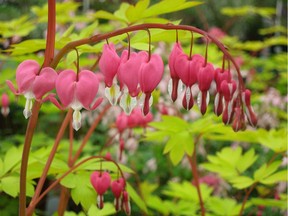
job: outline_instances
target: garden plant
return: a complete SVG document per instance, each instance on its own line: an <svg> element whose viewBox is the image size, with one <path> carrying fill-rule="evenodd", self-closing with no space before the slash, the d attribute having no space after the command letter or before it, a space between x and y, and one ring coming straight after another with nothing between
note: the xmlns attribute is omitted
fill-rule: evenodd
<svg viewBox="0 0 288 216"><path fill-rule="evenodd" d="M33 6L18 16L9 15L0 22L0 92L1 96L0 143L0 215L68 215L180 215L223 216L246 215L283 215L287 214L287 37L284 1L279 0L267 5L257 5L257 1L245 1L241 4L217 5L212 1L164 0L160 1L145 0L121 2L115 1L98 1L93 11L93 1L66 1L46 0ZM224 18L220 27L213 27L211 8ZM236 25L250 27L260 26L254 34L260 37L250 41L245 28ZM189 20L190 16L199 19Z"/></svg>

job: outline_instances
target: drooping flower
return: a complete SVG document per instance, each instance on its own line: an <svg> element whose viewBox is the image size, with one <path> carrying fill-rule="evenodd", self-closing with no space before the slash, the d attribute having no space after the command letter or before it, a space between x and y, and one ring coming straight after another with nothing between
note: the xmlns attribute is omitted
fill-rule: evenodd
<svg viewBox="0 0 288 216"><path fill-rule="evenodd" d="M99 63L99 67L104 76L106 86L110 88L112 86L114 77L115 77L120 63L120 58L116 52L115 47L113 43L108 44L110 45L104 43L103 50Z"/></svg>
<svg viewBox="0 0 288 216"><path fill-rule="evenodd" d="M72 70L63 70L59 75L56 81L56 90L60 100L64 107L70 107L74 110L73 115L73 122L72 124L74 129L78 131L81 126L81 113L80 111L83 107L88 110L95 110L102 101L102 98L98 98L95 102L97 91L98 93L99 82L97 76L92 71L86 70L80 71L78 75ZM56 106L61 107L55 100L51 100Z"/></svg>
<svg viewBox="0 0 288 216"><path fill-rule="evenodd" d="M245 105L246 109L246 111L245 111L248 121L251 126L256 127L257 125L257 118L251 105L251 91L247 89L243 92L242 93L242 99Z"/></svg>
<svg viewBox="0 0 288 216"><path fill-rule="evenodd" d="M215 96L214 105L214 113L218 116L222 114L223 110L223 95L221 91L221 85L222 81L227 80L228 82L229 78L229 74L228 70L222 70L221 68L217 68L215 71L215 76L216 90L217 92Z"/></svg>
<svg viewBox="0 0 288 216"><path fill-rule="evenodd" d="M186 87L184 96L182 102L183 107L187 110L189 110L193 107L194 103L191 87L197 83L198 75L198 73L200 69L204 62L204 58L201 56L197 54L193 55L191 59L190 59L188 55L184 54L182 54L177 57L175 64L175 70L181 80L185 86Z"/></svg>
<svg viewBox="0 0 288 216"><path fill-rule="evenodd" d="M236 107L234 110L234 119L232 123L232 129L236 132L240 130L244 130L246 129L245 118L243 111L240 107Z"/></svg>
<svg viewBox="0 0 288 216"><path fill-rule="evenodd" d="M124 190L122 194L122 207L126 214L129 215L131 214L131 211L130 200L128 192L125 190Z"/></svg>
<svg viewBox="0 0 288 216"><path fill-rule="evenodd" d="M148 56L147 52L142 51L138 53L134 52L130 53L130 56L128 50L124 50L121 56L121 60L117 75L120 83L120 87L123 91L123 93L122 97L120 101L120 105L127 114L130 114L137 104L137 102L136 95L137 97L140 91L139 84L139 73L141 65L145 60Z"/></svg>
<svg viewBox="0 0 288 216"><path fill-rule="evenodd" d="M9 98L7 94L5 93L3 93L1 99L1 103L2 107L1 108L1 112L4 117L7 117L10 111L9 106Z"/></svg>
<svg viewBox="0 0 288 216"><path fill-rule="evenodd" d="M235 103L234 99L233 101L233 96L236 90L237 86L236 82L233 80L230 82L226 81L228 80L223 80L221 84L221 91L225 100L225 106L224 110L222 114L222 121L226 124L230 124L233 118Z"/></svg>
<svg viewBox="0 0 288 216"><path fill-rule="evenodd" d="M115 198L114 200L114 204L116 211L119 211L121 208L121 197L123 190L124 192L125 186L125 180L123 178L119 178L119 179L112 181L111 186L111 190Z"/></svg>
<svg viewBox="0 0 288 216"><path fill-rule="evenodd" d="M164 64L162 59L160 55L156 54L152 54L148 60L141 64L140 70L139 73L139 81L141 90L145 95L143 106L143 114L146 115L149 113L150 107L150 102L151 95L154 90L157 86L161 80L164 72Z"/></svg>
<svg viewBox="0 0 288 216"><path fill-rule="evenodd" d="M107 172L98 172L96 171L92 173L90 177L90 181L92 185L97 193L97 205L99 209L102 209L104 206L104 198L103 196L110 186L111 180L110 174Z"/></svg>
<svg viewBox="0 0 288 216"><path fill-rule="evenodd" d="M118 85L113 81L116 79L114 79L117 73L120 62L120 58L116 52L114 44L110 43L109 45L105 44L103 47L103 51L99 62L99 66L100 70L104 76L104 81L106 86L105 89L105 95L108 99L109 101L112 105L116 105L117 101L120 96L120 89Z"/></svg>
<svg viewBox="0 0 288 216"><path fill-rule="evenodd" d="M210 98L208 90L210 89L211 84L214 79L214 68L212 64L208 63L205 66L201 67L199 71L197 76L198 86L200 91L198 95L198 100L197 98L198 105L203 116L206 112L208 103L209 103L209 98Z"/></svg>
<svg viewBox="0 0 288 216"><path fill-rule="evenodd" d="M25 107L23 113L26 119L30 117L32 113L33 99L41 100L44 95L55 88L55 82L57 78L57 74L54 69L49 67L41 68L39 64L34 60L25 60L17 66L16 75L16 81L19 89L17 91L14 87L11 81L5 81L14 94L18 95L22 95L26 98L26 102Z"/></svg>
<svg viewBox="0 0 288 216"><path fill-rule="evenodd" d="M174 44L173 48L169 57L168 63L170 71L171 80L169 82L168 87L168 91L171 96L172 101L175 102L178 96L179 90L180 92L182 88L182 84L179 85L179 81L180 79L177 73L176 72L175 66L175 62L178 56L182 54L183 54L182 48L180 43L178 42Z"/></svg>

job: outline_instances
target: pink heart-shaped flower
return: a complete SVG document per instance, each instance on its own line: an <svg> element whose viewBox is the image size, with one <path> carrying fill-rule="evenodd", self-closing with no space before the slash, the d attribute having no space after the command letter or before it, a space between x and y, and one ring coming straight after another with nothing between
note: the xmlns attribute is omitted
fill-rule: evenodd
<svg viewBox="0 0 288 216"><path fill-rule="evenodd" d="M119 198L121 196L123 189L124 191L125 185L125 180L122 178L120 178L114 181L112 181L111 186L111 190L113 194L116 197L114 198Z"/></svg>
<svg viewBox="0 0 288 216"><path fill-rule="evenodd" d="M107 172L98 172L96 171L91 174L90 179L91 183L98 195L102 195L107 191L110 186L111 180L110 174Z"/></svg>
<svg viewBox="0 0 288 216"><path fill-rule="evenodd" d="M106 86L111 87L113 82L113 80L117 72L120 62L120 58L116 52L114 44L110 43L109 45L107 44L104 45L102 55L99 62L99 66L100 70L103 74L105 78L105 82Z"/></svg>

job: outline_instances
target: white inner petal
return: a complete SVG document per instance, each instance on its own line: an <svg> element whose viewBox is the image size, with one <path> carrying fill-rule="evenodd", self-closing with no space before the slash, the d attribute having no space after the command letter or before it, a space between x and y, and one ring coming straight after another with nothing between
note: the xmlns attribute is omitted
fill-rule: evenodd
<svg viewBox="0 0 288 216"><path fill-rule="evenodd" d="M109 101L111 104L112 105L116 105L119 97L120 97L121 93L120 88L117 84L113 84L110 88L108 87L106 87L104 93L106 97Z"/></svg>
<svg viewBox="0 0 288 216"><path fill-rule="evenodd" d="M80 110L74 110L73 115L73 120L72 124L73 128L77 131L80 129L81 125L81 114Z"/></svg>

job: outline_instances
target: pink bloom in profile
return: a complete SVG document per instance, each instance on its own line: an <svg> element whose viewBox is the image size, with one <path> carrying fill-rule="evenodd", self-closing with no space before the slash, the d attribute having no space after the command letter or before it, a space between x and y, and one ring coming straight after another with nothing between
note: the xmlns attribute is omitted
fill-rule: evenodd
<svg viewBox="0 0 288 216"><path fill-rule="evenodd" d="M233 99L233 96L236 90L237 86L236 82L233 80L230 82L226 81L228 80L223 80L221 84L221 93L222 93L225 100L225 107L222 116L222 121L226 124L230 124L232 120L234 112L235 102Z"/></svg>
<svg viewBox="0 0 288 216"><path fill-rule="evenodd" d="M102 101L102 98L98 98L96 101L96 96L98 91L99 83L97 76L92 71L86 70L81 71L78 75L72 70L63 70L59 75L56 81L56 90L60 100L64 107L70 107L74 110L73 115L73 128L78 131L81 126L81 115L80 111L83 107L88 110L95 110ZM61 108L60 104L55 100L51 100L55 105Z"/></svg>
<svg viewBox="0 0 288 216"><path fill-rule="evenodd" d="M171 96L172 101L175 102L178 96L178 91L181 90L181 83L179 86L179 79L180 79L177 73L176 74L175 64L176 60L179 55L183 54L183 51L180 43L178 42L174 44L174 45L170 55L168 61L170 72L171 80L169 81L169 85L168 89L169 93Z"/></svg>
<svg viewBox="0 0 288 216"><path fill-rule="evenodd" d="M116 211L119 211L121 208L121 198L120 200L123 190L124 192L125 186L125 180L123 178L119 178L119 179L112 181L111 186L111 190L115 198L114 200L114 204Z"/></svg>
<svg viewBox="0 0 288 216"><path fill-rule="evenodd" d="M212 64L208 63L205 66L201 67L198 73L197 78L199 88L200 92L198 96L198 101L197 99L198 105L203 116L206 112L208 103L209 103L209 98L210 98L208 90L210 89L211 84L214 79L214 68Z"/></svg>
<svg viewBox="0 0 288 216"><path fill-rule="evenodd" d="M54 69L49 67L41 68L39 64L34 60L25 60L17 66L16 75L16 81L19 89L16 91L11 81L7 80L7 84L14 94L19 95L23 94L26 100L25 108L23 112L25 118L29 118L31 116L32 112L33 99L41 100L44 95L55 88L55 82L57 78L57 74Z"/></svg>
<svg viewBox="0 0 288 216"><path fill-rule="evenodd" d="M150 102L149 102L152 93L157 86L161 80L164 72L164 64L162 59L160 55L156 54L152 54L149 60L148 58L146 62L142 63L140 68L139 75L139 81L141 90L145 95L143 106L143 114L146 115L149 113L150 107Z"/></svg>
<svg viewBox="0 0 288 216"><path fill-rule="evenodd" d="M227 80L228 82L229 78L229 72L226 70L222 70L221 68L217 68L215 71L215 75L216 91L217 91L214 102L214 113L218 116L222 114L223 110L223 95L221 91L221 85L222 81Z"/></svg>
<svg viewBox="0 0 288 216"><path fill-rule="evenodd" d="M234 110L234 119L232 123L232 129L236 132L240 130L244 130L246 129L245 118L243 111L240 107L236 107Z"/></svg>
<svg viewBox="0 0 288 216"><path fill-rule="evenodd" d="M128 126L128 116L123 112L119 114L116 119L116 126L118 130L119 133L121 134Z"/></svg>
<svg viewBox="0 0 288 216"><path fill-rule="evenodd" d="M104 198L103 196L110 186L111 180L110 174L107 172L98 172L96 171L92 173L90 177L90 181L92 185L97 193L97 205L99 209L102 209L104 206Z"/></svg>
<svg viewBox="0 0 288 216"><path fill-rule="evenodd" d="M247 89L243 92L242 93L242 99L246 107L246 112L245 112L249 123L251 126L256 127L257 125L257 117L251 105L251 91Z"/></svg>
<svg viewBox="0 0 288 216"><path fill-rule="evenodd" d="M129 215L131 214L131 211L130 200L128 192L125 190L124 189L122 196L122 207L126 214Z"/></svg>
<svg viewBox="0 0 288 216"><path fill-rule="evenodd" d="M1 103L2 107L1 108L1 112L4 117L7 117L10 111L9 106L9 98L7 94L5 93L3 93L1 99Z"/></svg>
<svg viewBox="0 0 288 216"><path fill-rule="evenodd" d="M204 63L204 58L201 56L196 54L192 56L191 60L188 55L184 54L182 54L177 57L175 64L175 70L183 83L186 87L185 93L182 102L183 107L187 110L189 110L193 107L194 103L193 98L192 91L191 89L193 85L197 83L198 75L198 73L200 69Z"/></svg>
<svg viewBox="0 0 288 216"><path fill-rule="evenodd" d="M110 43L109 45L104 43L102 55L99 62L99 66L100 70L103 74L105 78L105 83L107 87L111 87L113 83L113 80L117 72L120 62L120 57L117 55L114 44Z"/></svg>

